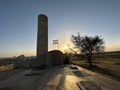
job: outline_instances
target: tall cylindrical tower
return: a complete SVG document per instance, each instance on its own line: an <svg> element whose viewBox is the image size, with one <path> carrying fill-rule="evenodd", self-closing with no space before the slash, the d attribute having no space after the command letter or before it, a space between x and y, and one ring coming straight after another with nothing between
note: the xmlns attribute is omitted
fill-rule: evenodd
<svg viewBox="0 0 120 90"><path fill-rule="evenodd" d="M42 14L41 13L38 17L38 26L37 39L37 56L41 55L41 54L49 52L48 51L48 19L46 15Z"/></svg>

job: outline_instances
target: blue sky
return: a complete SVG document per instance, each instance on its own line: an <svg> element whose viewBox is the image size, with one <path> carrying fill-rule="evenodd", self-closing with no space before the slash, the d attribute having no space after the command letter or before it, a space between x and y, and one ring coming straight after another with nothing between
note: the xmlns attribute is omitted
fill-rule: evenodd
<svg viewBox="0 0 120 90"><path fill-rule="evenodd" d="M120 50L120 0L0 0L0 57L4 57L15 56L22 54L29 55L35 55L36 53L36 49L37 29L37 18L39 14L45 14L48 16L48 20L49 24L48 23L49 43L49 50L52 50L57 48L57 46L53 45L52 44L52 40L57 39L59 39L60 48L62 51L64 50L66 45L71 44L70 39L71 34L77 35L77 31L78 32L82 35L94 36L95 35L100 35L104 38L106 47L106 50L109 51Z"/></svg>

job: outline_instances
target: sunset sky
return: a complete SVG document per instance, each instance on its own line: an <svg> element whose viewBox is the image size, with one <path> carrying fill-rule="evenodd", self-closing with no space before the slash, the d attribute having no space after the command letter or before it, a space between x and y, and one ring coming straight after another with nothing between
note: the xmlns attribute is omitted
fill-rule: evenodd
<svg viewBox="0 0 120 90"><path fill-rule="evenodd" d="M106 49L104 50L109 51L111 51L120 50L120 0L0 0L0 57L6 57L17 56L21 54L24 54L28 56L31 55L36 55L37 27L37 23L38 15L40 14L44 14L48 16L48 25L49 43L48 41L49 46L49 50L52 50L57 49L57 45L52 45L52 40L59 39L59 44L60 50L64 51L66 48L67 50L66 46L70 45L71 47L70 37L72 34L77 35L78 31L81 35L86 35L90 36L99 35L103 37L101 38L104 38Z"/></svg>

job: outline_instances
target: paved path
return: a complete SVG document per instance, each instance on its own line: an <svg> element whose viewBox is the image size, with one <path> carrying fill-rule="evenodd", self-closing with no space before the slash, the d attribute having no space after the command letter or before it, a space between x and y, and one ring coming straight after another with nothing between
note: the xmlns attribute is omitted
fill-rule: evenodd
<svg viewBox="0 0 120 90"><path fill-rule="evenodd" d="M64 66L59 66L40 71L35 71L27 70L21 73L9 78L5 80L0 81L0 88L7 87L17 87L18 89L19 90L120 90L120 82L116 81L106 77L106 76L98 74L88 70L84 69L84 68L72 65L62 65Z"/></svg>

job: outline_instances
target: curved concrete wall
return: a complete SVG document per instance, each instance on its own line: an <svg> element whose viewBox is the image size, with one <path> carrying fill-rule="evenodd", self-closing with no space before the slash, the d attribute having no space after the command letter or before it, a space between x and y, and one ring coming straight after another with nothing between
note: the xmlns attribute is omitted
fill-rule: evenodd
<svg viewBox="0 0 120 90"><path fill-rule="evenodd" d="M47 53L43 54L39 56L33 61L31 66L33 67L40 66L50 67L56 65L60 65L64 64L64 59L65 61L64 56L64 55L61 51L55 50L53 51L51 51Z"/></svg>

